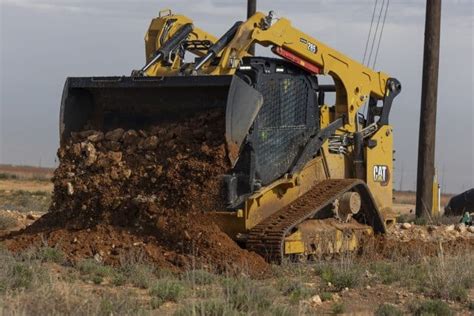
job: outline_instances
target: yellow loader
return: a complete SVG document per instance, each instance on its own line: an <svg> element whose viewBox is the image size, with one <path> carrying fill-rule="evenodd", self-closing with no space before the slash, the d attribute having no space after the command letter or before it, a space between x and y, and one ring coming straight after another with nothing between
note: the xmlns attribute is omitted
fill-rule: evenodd
<svg viewBox="0 0 474 316"><path fill-rule="evenodd" d="M104 77L68 78L65 84L60 112L60 135L62 144L76 131L91 129L107 131L116 128L138 128L196 114L214 108L225 108L225 136L228 156L233 168L230 173L223 175L227 207L215 213L215 220L226 233L243 246L262 255L270 261L279 262L287 257L304 258L357 249L365 234L384 233L387 225L394 222L392 212L393 132L388 120L393 101L401 90L400 82L383 72L376 72L292 26L289 20L258 12L246 21L235 23L220 39L196 27L189 18L166 11L152 21L145 38L146 65L126 77ZM277 58L251 56L247 50L255 44L270 48ZM323 76L330 76L335 84L318 84ZM326 104L326 95L335 93L334 104Z"/></svg>

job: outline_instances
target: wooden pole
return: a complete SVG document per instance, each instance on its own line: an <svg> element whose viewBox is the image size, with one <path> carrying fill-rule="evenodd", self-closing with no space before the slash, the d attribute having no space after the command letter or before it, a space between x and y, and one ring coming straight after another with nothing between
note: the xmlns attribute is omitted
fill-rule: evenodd
<svg viewBox="0 0 474 316"><path fill-rule="evenodd" d="M441 0L427 0L426 7L425 35L424 44L423 73L421 105L418 156L417 184L416 217L429 217L433 207L433 183L435 172L435 148L436 126L437 99L438 81L440 42L441 8Z"/></svg>
<svg viewBox="0 0 474 316"><path fill-rule="evenodd" d="M248 0L247 5L247 18L249 18L253 16L256 12L256 7L257 3L255 2L258 0ZM255 44L252 44L248 50L249 54L254 55L255 55Z"/></svg>

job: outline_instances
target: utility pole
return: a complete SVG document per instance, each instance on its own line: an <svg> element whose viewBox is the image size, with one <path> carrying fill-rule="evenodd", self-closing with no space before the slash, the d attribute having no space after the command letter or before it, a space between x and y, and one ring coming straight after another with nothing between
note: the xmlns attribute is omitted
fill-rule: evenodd
<svg viewBox="0 0 474 316"><path fill-rule="evenodd" d="M435 172L434 162L435 158L436 115L437 107L438 73L439 67L440 37L441 11L441 0L426 0L426 13L425 30L424 47L423 68L421 105L418 155L416 213L416 217L429 217L433 208L433 183Z"/></svg>
<svg viewBox="0 0 474 316"><path fill-rule="evenodd" d="M257 4L256 1L258 0L248 0L247 5L247 19L254 15L256 12L256 8ZM254 55L255 55L255 44L252 44L249 49L248 52L249 54Z"/></svg>

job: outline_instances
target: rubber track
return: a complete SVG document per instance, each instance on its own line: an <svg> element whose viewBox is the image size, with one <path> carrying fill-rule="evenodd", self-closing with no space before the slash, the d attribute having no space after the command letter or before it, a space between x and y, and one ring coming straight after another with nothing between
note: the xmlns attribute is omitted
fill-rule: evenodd
<svg viewBox="0 0 474 316"><path fill-rule="evenodd" d="M250 230L246 244L247 249L255 252L264 257L267 261L281 263L284 255L284 238L290 233L292 229L305 220L311 218L320 210L327 206L344 193L363 183L362 181L355 179L328 179L318 183L315 187L296 200L267 218Z"/></svg>

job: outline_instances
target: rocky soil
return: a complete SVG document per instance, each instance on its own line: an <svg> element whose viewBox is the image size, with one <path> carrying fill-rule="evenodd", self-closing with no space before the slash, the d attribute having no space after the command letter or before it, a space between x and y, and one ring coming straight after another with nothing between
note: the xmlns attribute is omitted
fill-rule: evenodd
<svg viewBox="0 0 474 316"><path fill-rule="evenodd" d="M68 142L57 151L60 162L53 179L54 185L53 202L49 213L24 230L11 236L6 242L9 249L19 250L41 242L60 247L74 261L88 256L112 264L131 251L142 252L153 262L170 269L180 269L196 265L205 265L217 270L235 270L261 276L267 269L267 265L261 257L242 249L225 234L217 226L206 214L210 211L223 209L221 177L229 167L224 138L223 111L217 110L203 113L193 118L171 123L166 123L143 130L129 130L117 129L104 133L90 130L72 134Z"/></svg>

